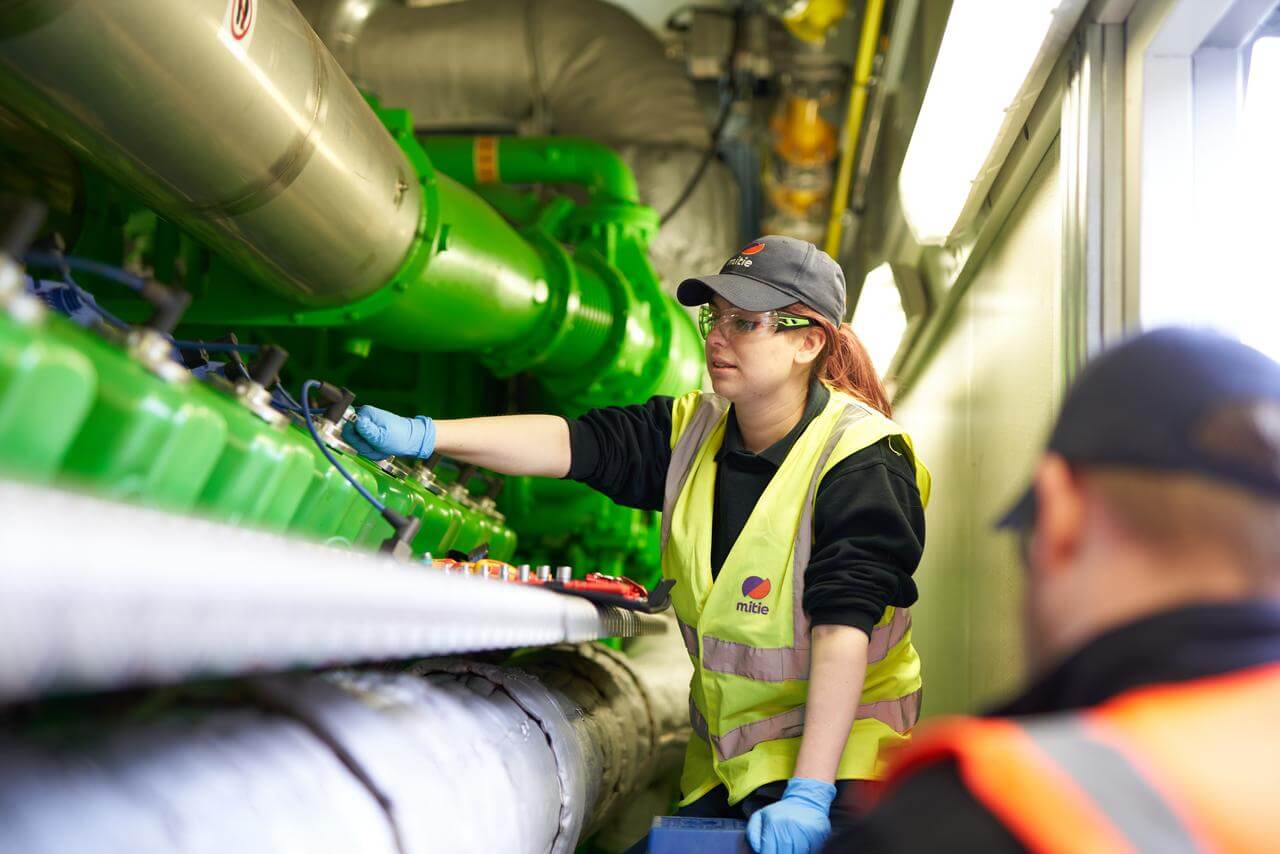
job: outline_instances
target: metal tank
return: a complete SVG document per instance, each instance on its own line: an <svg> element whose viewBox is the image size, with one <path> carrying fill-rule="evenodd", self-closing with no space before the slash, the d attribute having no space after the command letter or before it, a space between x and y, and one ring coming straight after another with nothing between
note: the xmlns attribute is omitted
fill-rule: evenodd
<svg viewBox="0 0 1280 854"><path fill-rule="evenodd" d="M364 297L390 280L406 258L423 214L415 174L353 85L292 3L282 0L235 5L224 0L65 2L8 3L0 13L0 99L74 148L74 152L251 273L260 282L306 305L333 305ZM251 10L249 20L233 19L232 7Z"/></svg>

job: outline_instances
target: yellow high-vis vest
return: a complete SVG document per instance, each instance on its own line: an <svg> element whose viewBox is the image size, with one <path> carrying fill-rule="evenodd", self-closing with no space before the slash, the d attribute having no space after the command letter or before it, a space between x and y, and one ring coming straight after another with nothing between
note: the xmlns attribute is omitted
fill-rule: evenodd
<svg viewBox="0 0 1280 854"><path fill-rule="evenodd" d="M801 604L811 548L815 496L822 477L841 460L886 438L912 461L923 502L928 500L931 479L904 431L888 418L855 399L833 390L825 408L804 430L765 489L714 581L711 572L711 537L717 464L714 458L723 441L729 404L718 395L693 392L676 400L673 412L672 457L666 480L662 525L663 575L674 580L673 605L694 669L690 692L690 716L695 734L688 746L681 783L684 806L723 783L733 804L764 784L792 777L803 729L809 670L809 623ZM909 610L889 607L871 634L867 672L857 716L838 766L837 779L875 779L883 773L883 749L906 741L918 717L921 692L920 661L911 642Z"/></svg>

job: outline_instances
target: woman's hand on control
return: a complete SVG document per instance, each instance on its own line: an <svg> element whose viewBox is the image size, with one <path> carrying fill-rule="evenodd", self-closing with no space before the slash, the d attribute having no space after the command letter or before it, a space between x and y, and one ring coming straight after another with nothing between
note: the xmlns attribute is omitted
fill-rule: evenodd
<svg viewBox="0 0 1280 854"><path fill-rule="evenodd" d="M345 423L342 430L343 439L363 456L375 460L381 460L393 456L425 459L431 455L435 448L436 428L432 419L420 415L409 419L372 406L360 406L357 411L355 421Z"/></svg>

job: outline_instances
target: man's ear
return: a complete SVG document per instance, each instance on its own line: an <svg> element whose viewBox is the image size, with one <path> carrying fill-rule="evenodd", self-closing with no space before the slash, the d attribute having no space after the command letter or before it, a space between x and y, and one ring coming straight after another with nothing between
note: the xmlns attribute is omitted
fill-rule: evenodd
<svg viewBox="0 0 1280 854"><path fill-rule="evenodd" d="M802 337L800 346L796 352L796 363L802 365L810 364L820 356L826 341L826 336L819 327L813 326L800 330Z"/></svg>
<svg viewBox="0 0 1280 854"><path fill-rule="evenodd" d="M1033 571L1053 573L1071 565L1081 548L1086 520L1086 506L1085 497L1079 480L1065 459L1055 453L1049 453L1039 462L1033 484L1036 497L1037 511L1034 532L1030 547Z"/></svg>

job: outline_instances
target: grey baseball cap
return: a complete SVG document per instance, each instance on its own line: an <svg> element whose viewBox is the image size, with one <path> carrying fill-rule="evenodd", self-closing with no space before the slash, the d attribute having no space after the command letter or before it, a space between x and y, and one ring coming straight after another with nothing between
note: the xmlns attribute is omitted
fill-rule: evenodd
<svg viewBox="0 0 1280 854"><path fill-rule="evenodd" d="M1203 329L1169 327L1144 333L1100 355L1090 363L1068 393L1046 449L1079 466L1118 467L1193 474L1280 499L1280 364L1246 345ZM1035 523L1038 509L1033 486L1029 486L996 527L1027 531Z"/></svg>
<svg viewBox="0 0 1280 854"><path fill-rule="evenodd" d="M735 306L750 311L766 311L780 309L796 302L803 303L838 325L843 321L846 304L846 289L843 271L831 257L811 243L787 236L767 235L750 243L724 264L719 274L685 279L677 288L677 299L686 306L705 305L716 293Z"/></svg>

